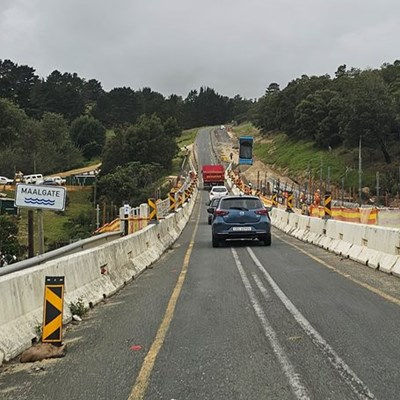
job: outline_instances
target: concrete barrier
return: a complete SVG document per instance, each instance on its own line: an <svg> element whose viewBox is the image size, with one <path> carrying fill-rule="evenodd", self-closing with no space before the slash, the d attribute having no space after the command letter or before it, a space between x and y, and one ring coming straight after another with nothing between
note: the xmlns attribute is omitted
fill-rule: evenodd
<svg viewBox="0 0 400 400"><path fill-rule="evenodd" d="M136 277L159 258L168 247L176 241L189 219L198 193L196 188L191 200L175 213L168 216L157 224L150 225L138 232L85 251L56 259L34 267L9 274L0 277L0 302L1 306L0 321L0 364L16 356L31 345L37 334L37 328L41 326L43 314L43 299L45 276L65 276L65 286L63 322L67 323L72 317L68 305L72 302L82 299L86 307L90 307L115 293L130 280Z"/></svg>
<svg viewBox="0 0 400 400"><path fill-rule="evenodd" d="M303 241L317 245L344 257L348 258L371 267L396 276L400 276L400 230L395 228L388 228L379 226L363 224L355 224L348 222L309 217L297 214L290 214L278 208L271 209L271 218L274 226L289 234L290 234Z"/></svg>

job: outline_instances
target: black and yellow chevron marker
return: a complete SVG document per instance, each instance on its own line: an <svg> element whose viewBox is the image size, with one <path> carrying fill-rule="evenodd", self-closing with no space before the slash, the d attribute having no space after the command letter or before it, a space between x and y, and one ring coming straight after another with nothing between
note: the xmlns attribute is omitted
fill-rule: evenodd
<svg viewBox="0 0 400 400"><path fill-rule="evenodd" d="M324 199L324 217L325 219L329 219L332 218L332 211L331 209L332 197L330 192L326 192Z"/></svg>
<svg viewBox="0 0 400 400"><path fill-rule="evenodd" d="M42 332L42 342L58 343L62 344L62 332L63 310L64 284L64 276L59 277L46 277L45 280L44 307L44 312Z"/></svg>
<svg viewBox="0 0 400 400"><path fill-rule="evenodd" d="M182 206L185 200L184 195L185 194L181 191L179 191L178 194L178 202L177 206L180 207Z"/></svg>
<svg viewBox="0 0 400 400"><path fill-rule="evenodd" d="M157 211L156 200L153 198L149 198L148 201L148 205L150 210L149 211L149 220L157 220Z"/></svg>
<svg viewBox="0 0 400 400"><path fill-rule="evenodd" d="M278 205L277 197L277 193L273 193L272 198L272 207L277 207Z"/></svg>
<svg viewBox="0 0 400 400"><path fill-rule="evenodd" d="M175 193L176 193L175 189L172 189L169 193L169 212L173 212L175 211L177 207L176 206L176 202Z"/></svg>
<svg viewBox="0 0 400 400"><path fill-rule="evenodd" d="M289 212L294 212L293 209L293 194L294 193L290 192L288 194L287 200L287 204L286 211Z"/></svg>

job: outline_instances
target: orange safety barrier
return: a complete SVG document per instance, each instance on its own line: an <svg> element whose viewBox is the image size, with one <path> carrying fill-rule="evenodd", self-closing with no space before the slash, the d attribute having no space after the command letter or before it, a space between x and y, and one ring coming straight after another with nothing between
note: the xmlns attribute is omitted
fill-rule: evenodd
<svg viewBox="0 0 400 400"><path fill-rule="evenodd" d="M353 208L353 209L342 207L332 207L332 218L335 220L347 222L368 224L369 225L376 225L378 217L378 209L374 208ZM309 215L314 217L324 218L324 207L318 207L311 205L309 209Z"/></svg>
<svg viewBox="0 0 400 400"><path fill-rule="evenodd" d="M115 219L109 223L104 224L103 226L98 228L95 232L96 234L102 233L118 231L120 230L120 221L119 219Z"/></svg>
<svg viewBox="0 0 400 400"><path fill-rule="evenodd" d="M149 218L141 218L137 216L132 216L134 217L129 217L129 221L128 219L129 224L129 228L128 232L130 233L134 233L142 229L148 225Z"/></svg>

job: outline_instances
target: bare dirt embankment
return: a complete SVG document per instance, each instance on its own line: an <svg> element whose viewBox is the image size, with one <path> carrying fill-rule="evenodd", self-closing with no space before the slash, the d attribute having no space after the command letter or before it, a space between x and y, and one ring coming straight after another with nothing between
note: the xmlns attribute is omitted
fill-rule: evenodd
<svg viewBox="0 0 400 400"><path fill-rule="evenodd" d="M255 156L253 159L253 165L249 166L240 165L239 170L242 177L244 176L246 181L253 183L253 188L256 183L259 177L261 183L272 179L276 181L279 179L284 185L286 182L289 187L295 182L280 172L273 169L259 160ZM232 132L228 131L227 132L232 141L228 142L217 142L217 151L220 156L225 159L230 159L230 154L233 154L232 160L234 165L238 165L239 161L238 148L233 144L237 142L236 136Z"/></svg>
<svg viewBox="0 0 400 400"><path fill-rule="evenodd" d="M61 172L50 175L48 176L59 176L64 178L68 176L86 173L98 170L100 168L101 164L102 163L99 163L85 167L80 168L72 170Z"/></svg>

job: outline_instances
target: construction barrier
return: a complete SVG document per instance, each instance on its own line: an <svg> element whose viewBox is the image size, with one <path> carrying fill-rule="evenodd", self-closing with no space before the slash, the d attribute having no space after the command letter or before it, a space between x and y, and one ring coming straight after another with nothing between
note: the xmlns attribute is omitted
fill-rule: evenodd
<svg viewBox="0 0 400 400"><path fill-rule="evenodd" d="M278 207L277 194L275 191L272 196L272 207Z"/></svg>
<svg viewBox="0 0 400 400"><path fill-rule="evenodd" d="M324 200L324 218L327 219L331 219L332 217L332 212L331 207L332 201L332 197L330 192L326 192Z"/></svg>
<svg viewBox="0 0 400 400"><path fill-rule="evenodd" d="M293 194L294 193L290 192L288 194L286 206L286 211L289 212L293 213L294 212L293 207Z"/></svg>
<svg viewBox="0 0 400 400"><path fill-rule="evenodd" d="M176 195L176 191L173 187L169 193L168 197L169 199L169 212L171 213L176 211L177 207L177 200Z"/></svg>
<svg viewBox="0 0 400 400"><path fill-rule="evenodd" d="M149 213L149 220L151 221L155 221L158 219L157 214L157 208L156 201L154 198L150 198L148 199Z"/></svg>

